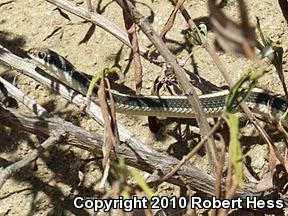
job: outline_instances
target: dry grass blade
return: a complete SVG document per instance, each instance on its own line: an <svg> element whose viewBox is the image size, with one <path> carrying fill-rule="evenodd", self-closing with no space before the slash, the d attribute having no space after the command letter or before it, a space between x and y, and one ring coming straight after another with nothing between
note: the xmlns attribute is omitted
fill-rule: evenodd
<svg viewBox="0 0 288 216"><path fill-rule="evenodd" d="M123 10L123 15L125 23L125 27L127 31L128 37L132 47L134 66L135 71L134 72L134 77L136 85L136 93L137 95L141 94L142 85L143 81L142 82L143 75L143 71L141 62L139 45L138 40L136 29L136 25L134 22L128 6L126 0L123 1L124 5Z"/></svg>
<svg viewBox="0 0 288 216"><path fill-rule="evenodd" d="M239 8L241 17L241 23L239 24L233 21L224 14L217 6L215 0L209 0L210 19L216 36L216 40L219 46L226 52L230 52L246 56L252 59L255 59L255 55L254 50L256 39L254 28L249 25L247 15L247 11L243 0L238 0L239 4Z"/></svg>
<svg viewBox="0 0 288 216"><path fill-rule="evenodd" d="M57 10L60 14L60 15L70 22L71 22L71 20L68 14L64 12L59 8L58 7L53 10Z"/></svg>
<svg viewBox="0 0 288 216"><path fill-rule="evenodd" d="M111 102L110 107L108 105L106 99L105 80L104 76L105 72L105 70L102 75L100 86L98 93L99 99L99 103L102 113L104 121L104 144L102 148L103 154L103 158L102 162L104 169L104 171L102 179L100 183L100 188L103 188L106 181L107 180L110 168L110 157L112 152L115 148L120 142L120 140L117 128L116 117L116 111L115 109L113 97L110 91L109 91L109 98ZM110 88L109 84L108 84L109 88L108 89L110 90Z"/></svg>
<svg viewBox="0 0 288 216"><path fill-rule="evenodd" d="M108 105L106 100L105 79L106 78L102 78L104 79L101 79L100 87L98 92L99 100L99 105L100 105L104 121L105 137L104 141L105 139L103 150L103 166L105 166L111 154L111 151L120 143L116 125L116 117L114 103L113 98L111 93L109 91L109 95L111 103L111 109ZM104 77L104 73L103 76Z"/></svg>
<svg viewBox="0 0 288 216"><path fill-rule="evenodd" d="M96 25L92 23L89 29L82 40L77 44L80 45L83 43L85 43L89 41L94 33L96 28Z"/></svg>
<svg viewBox="0 0 288 216"><path fill-rule="evenodd" d="M172 27L174 23L176 16L177 13L180 7L184 4L185 0L178 0L174 8L165 24L161 31L160 36L162 39L163 41L165 38L165 36L167 33Z"/></svg>
<svg viewBox="0 0 288 216"><path fill-rule="evenodd" d="M287 23L288 23L288 4L287 0L278 0L278 2L282 11L282 13Z"/></svg>
<svg viewBox="0 0 288 216"><path fill-rule="evenodd" d="M63 27L59 26L61 27L58 27L51 32L53 33L51 33L42 40L45 41L55 35L58 31L62 30L63 32ZM63 33L62 32L60 38L62 38Z"/></svg>
<svg viewBox="0 0 288 216"><path fill-rule="evenodd" d="M274 149L276 148L277 150L277 147L271 143L268 143L269 153L269 157L268 161L269 159L268 166L269 170L272 174L274 172L276 167L277 157ZM281 159L283 160L282 165L284 165L285 168L285 159Z"/></svg>

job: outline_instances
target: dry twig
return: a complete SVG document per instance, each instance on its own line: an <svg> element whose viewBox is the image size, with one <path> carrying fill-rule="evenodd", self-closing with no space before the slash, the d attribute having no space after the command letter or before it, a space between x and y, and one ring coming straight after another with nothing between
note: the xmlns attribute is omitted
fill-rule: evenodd
<svg viewBox="0 0 288 216"><path fill-rule="evenodd" d="M116 117L116 113L114 101L111 91L109 91L109 98L111 102L110 107L109 107L107 102L106 100L105 83L104 72L103 72L99 90L98 89L99 103L101 109L104 121L104 141L105 139L104 144L102 149L103 151L103 158L102 163L104 168L104 172L100 185L103 187L108 177L110 166L110 157L115 149L116 147L120 145L120 141L117 126ZM108 89L110 90L109 82L107 81L109 87Z"/></svg>
<svg viewBox="0 0 288 216"><path fill-rule="evenodd" d="M170 15L163 27L160 33L160 35L159 35L162 40L165 41L165 37L168 32L172 28L178 11L180 7L184 4L185 0L181 0L177 1L177 2ZM154 47L152 47L149 52L150 53L154 52L155 50L156 52L156 48Z"/></svg>
<svg viewBox="0 0 288 216"><path fill-rule="evenodd" d="M37 159L37 157L45 151L49 150L49 149L57 144L57 142L59 142L64 133L63 134L63 131L59 132L52 132L52 134L54 133L56 134L51 136L41 144L38 148L38 149L33 150L32 152L24 157L20 160L8 166L4 169L0 169L0 189L1 189L6 180L11 176L24 167L30 164L35 160Z"/></svg>
<svg viewBox="0 0 288 216"><path fill-rule="evenodd" d="M182 160L174 167L173 168L169 173L165 174L165 176L161 177L162 178L157 181L158 184L163 182L165 181L175 174L180 168L182 166L189 160L193 157L192 156L196 154L202 147L205 143L218 129L221 125L223 121L221 120L223 119L219 119L215 125L213 127L202 139L193 149L194 150L190 151L187 155L183 156Z"/></svg>
<svg viewBox="0 0 288 216"><path fill-rule="evenodd" d="M0 117L4 125L26 131L44 137L51 136L54 131L66 131L65 141L69 144L98 155L102 155L102 150L103 140L101 136L87 131L70 123L58 118L41 118L23 114L16 110L12 109L5 109L0 106ZM124 158L126 164L144 171L151 173L157 170L163 171L163 167L174 167L179 161L172 157L155 151L150 153L143 148L124 143L115 149L115 154ZM177 171L178 172L166 181L183 187L189 186L192 189L206 195L208 197L212 196L214 193L215 178L214 178L191 166L184 165ZM265 193L256 189L258 185L246 183L241 191L236 191L235 198L239 197L244 199L247 196L254 196L260 199L277 199L280 193L280 185L275 192L272 184L270 189L265 188ZM285 202L288 202L288 196L285 194L281 195Z"/></svg>
<svg viewBox="0 0 288 216"><path fill-rule="evenodd" d="M123 10L123 14L126 30L128 34L128 37L132 47L133 56L134 66L134 78L136 85L136 93L137 95L141 94L142 85L143 81L142 82L143 74L143 70L141 62L140 55L139 44L136 29L136 25L133 21L130 11L125 0L124 1L124 7L121 9Z"/></svg>
<svg viewBox="0 0 288 216"><path fill-rule="evenodd" d="M50 115L48 111L43 107L41 105L37 104L37 102L29 97L26 96L23 92L1 77L0 78L0 82L2 82L10 94L16 99L23 104L28 108L33 111L33 113L40 117L47 117Z"/></svg>

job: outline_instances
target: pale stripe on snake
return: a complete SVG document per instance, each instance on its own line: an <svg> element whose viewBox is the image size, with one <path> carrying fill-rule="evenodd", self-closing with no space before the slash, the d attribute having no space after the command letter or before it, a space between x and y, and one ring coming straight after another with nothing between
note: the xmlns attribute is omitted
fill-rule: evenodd
<svg viewBox="0 0 288 216"><path fill-rule="evenodd" d="M192 118L198 114L194 112L185 96L133 96L119 93L115 91L112 91L117 112L124 113L131 115L159 116L166 117L173 117ZM86 94L90 81L86 76L81 73L66 59L50 49L44 48L33 48L28 51L28 55L42 65L53 71L59 80L81 93ZM277 119L285 112L288 106L286 101L268 92L258 88L255 88L247 99L246 102L249 107L254 112L266 117L272 116ZM219 92L199 96L203 110L208 117L215 117L219 116L224 112L226 101L229 92L227 89ZM91 99L97 103L98 103L98 98L96 92ZM95 87L95 92L97 91L97 87Z"/></svg>

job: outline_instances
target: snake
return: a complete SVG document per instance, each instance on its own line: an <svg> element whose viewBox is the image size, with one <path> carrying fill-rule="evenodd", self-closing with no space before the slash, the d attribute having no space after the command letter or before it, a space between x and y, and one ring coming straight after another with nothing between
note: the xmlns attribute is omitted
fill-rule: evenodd
<svg viewBox="0 0 288 216"><path fill-rule="evenodd" d="M132 115L165 117L182 118L195 118L197 114L190 105L187 96L154 96L132 95L120 93L114 90L112 90L113 99L115 104L116 112ZM76 69L74 65L62 56L48 48L33 48L28 51L28 55L42 66L51 71L59 80L73 89L85 95L89 87L91 80L83 73ZM271 92L258 88L254 88L245 102L252 111L265 117L272 117L279 120L287 110L288 104L282 97L277 96ZM222 115L226 108L226 101L230 90L223 90L216 92L200 95L199 98L202 108L207 117L218 117ZM97 93L99 87L95 85L91 100L99 105L99 99ZM239 111L237 108L235 112ZM287 122L286 118L284 122Z"/></svg>

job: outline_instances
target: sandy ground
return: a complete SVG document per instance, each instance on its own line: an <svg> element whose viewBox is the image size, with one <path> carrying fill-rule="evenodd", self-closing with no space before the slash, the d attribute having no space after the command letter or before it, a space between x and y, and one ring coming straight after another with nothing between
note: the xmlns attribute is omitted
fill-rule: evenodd
<svg viewBox="0 0 288 216"><path fill-rule="evenodd" d="M120 59L118 63L125 74L125 85L134 88L133 77L133 67L131 63L130 50L115 38L97 26L95 33L87 43L81 43L91 24L82 22L80 18L69 14L71 21L64 19L52 5L43 0L10 1L6 0L0 0L0 44L20 56L24 57L27 50L33 47L49 47L67 58L80 70L91 75L115 64L116 56L120 54ZM83 163L82 160L93 156L87 152L66 146L62 146L54 149L37 160L36 164L28 167L6 182L0 192L0 215L94 215L88 210L76 210L72 205L72 200L75 195L102 197L103 191L98 191L97 186L101 177L101 162L90 162L83 170L85 177L83 184L78 188L78 171ZM103 132L96 122L88 117L67 101L20 73L0 64L0 75L10 81L16 80L16 85L28 95L34 98L50 112L55 115L91 131ZM193 146L193 142L183 144L175 123L156 135L152 134L149 130L146 117L119 115L117 120L126 126L144 141L160 151L169 153L177 156L189 146ZM247 1L251 22L255 25L256 21L255 17L259 17L263 30L276 44L280 44L284 49L284 62L287 54L287 25L276 1L262 0ZM6 166L20 159L43 140L39 137L0 126L0 166ZM198 73L215 84L222 86L225 82L211 59L204 49L196 48L194 52L194 66L190 60L186 66L190 69L197 68ZM251 165L262 175L267 166L265 162L266 152L266 145L258 145L261 141L251 126L247 125L248 129L242 143L246 147L253 144L247 152L252 159ZM142 0L137 5L143 14L150 17L158 33L172 9L171 1L156 1ZM182 17L178 16L172 31L168 33L168 44L180 61L186 59L189 54L189 47L182 32L188 28ZM238 58L225 54L219 54L221 59L235 81L252 66L245 58ZM93 2L103 15L124 29L121 10L116 3L104 0ZM154 79L161 74L161 68L152 65L143 58L144 76L144 87L142 93L150 95ZM279 80L274 68L270 66L269 71L260 81L258 86L265 88L277 93L283 93ZM185 5L194 19L206 22L208 13L206 1L188 1ZM179 187L163 183L156 194L179 195ZM238 14L234 1L229 1L224 10L230 17L237 18ZM207 163L206 157L196 156L191 162L202 169L206 169ZM63 32L59 32L46 40L43 40L58 27L62 27ZM150 45L147 39L141 32L138 37L143 44ZM209 32L209 41L213 41L213 33ZM285 61L284 69L288 68ZM23 106L19 108L27 111Z"/></svg>

